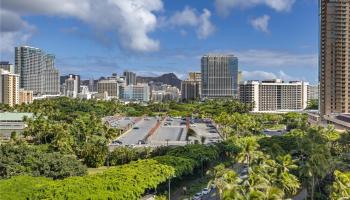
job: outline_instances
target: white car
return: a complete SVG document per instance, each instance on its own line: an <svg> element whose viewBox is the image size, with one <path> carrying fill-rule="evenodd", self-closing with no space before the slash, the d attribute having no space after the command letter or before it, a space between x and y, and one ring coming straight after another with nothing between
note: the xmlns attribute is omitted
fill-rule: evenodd
<svg viewBox="0 0 350 200"><path fill-rule="evenodd" d="M192 199L195 200L201 200L202 194L203 193L196 193L193 197Z"/></svg>
<svg viewBox="0 0 350 200"><path fill-rule="evenodd" d="M203 196L204 195L209 194L210 190L208 188L204 188L202 191Z"/></svg>

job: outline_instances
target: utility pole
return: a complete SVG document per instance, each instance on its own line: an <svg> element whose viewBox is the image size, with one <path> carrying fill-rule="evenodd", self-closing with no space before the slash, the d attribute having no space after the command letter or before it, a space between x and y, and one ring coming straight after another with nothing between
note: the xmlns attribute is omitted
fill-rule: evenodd
<svg viewBox="0 0 350 200"><path fill-rule="evenodd" d="M168 183L168 200L170 200L171 196L171 190L170 192L171 188L170 183L171 178L169 178Z"/></svg>

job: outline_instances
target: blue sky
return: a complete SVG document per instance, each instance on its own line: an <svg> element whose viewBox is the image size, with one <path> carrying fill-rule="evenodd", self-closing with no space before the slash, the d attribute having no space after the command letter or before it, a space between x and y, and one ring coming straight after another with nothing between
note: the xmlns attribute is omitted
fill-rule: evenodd
<svg viewBox="0 0 350 200"><path fill-rule="evenodd" d="M317 0L187 0L111 0L107 1L81 0L33 0L29 1L13 0L2 0L0 10L1 18L0 46L1 60L13 61L13 48L17 45L29 45L41 48L47 52L56 54L56 65L62 74L75 73L80 74L84 78L106 76L114 72L120 73L126 69L134 71L141 75L155 75L167 72L173 72L183 79L189 71L200 71L200 58L203 54L212 53L232 53L239 58L239 67L244 73L244 79L282 78L288 80L306 80L312 83L317 82L318 26L318 9Z"/></svg>

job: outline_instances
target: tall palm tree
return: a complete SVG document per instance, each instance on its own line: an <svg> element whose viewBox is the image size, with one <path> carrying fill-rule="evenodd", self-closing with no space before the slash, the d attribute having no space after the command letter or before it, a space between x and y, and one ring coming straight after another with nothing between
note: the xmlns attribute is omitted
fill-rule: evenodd
<svg viewBox="0 0 350 200"><path fill-rule="evenodd" d="M240 146L241 150L237 157L238 161L243 163L247 164L249 168L251 167L251 163L253 155L257 150L259 146L259 145L254 137L244 137L246 138L241 138L238 145ZM249 169L248 172L249 174Z"/></svg>

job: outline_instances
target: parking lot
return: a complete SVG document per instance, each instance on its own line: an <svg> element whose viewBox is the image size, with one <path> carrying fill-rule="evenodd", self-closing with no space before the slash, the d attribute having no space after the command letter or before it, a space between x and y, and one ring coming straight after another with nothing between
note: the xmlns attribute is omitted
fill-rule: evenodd
<svg viewBox="0 0 350 200"><path fill-rule="evenodd" d="M115 120L108 119L110 124L116 127L127 127L123 134L114 140L110 146L111 147L120 145L127 146L147 146L184 145L191 143L198 143L209 144L221 141L221 138L215 126L210 121L206 120L191 119L176 117L167 117L163 118L157 117L143 117L139 118L126 117ZM195 133L194 135L188 135L188 130L189 126Z"/></svg>
<svg viewBox="0 0 350 200"><path fill-rule="evenodd" d="M117 139L124 145L135 145L142 141L144 141L146 137L149 132L156 124L158 119L154 117L151 117L147 118L143 118L138 122L133 125L134 126L120 137Z"/></svg>
<svg viewBox="0 0 350 200"><path fill-rule="evenodd" d="M147 142L157 145L185 145L186 143L187 130L186 125L186 120L182 119L167 117L162 122L160 126L155 133L151 136Z"/></svg>
<svg viewBox="0 0 350 200"><path fill-rule="evenodd" d="M190 140L198 140L200 143L203 137L204 139L205 137L204 144L209 144L218 142L222 140L221 136L220 136L218 131L215 125L210 122L210 120L192 120L192 122L190 125L191 129L195 130L196 136L192 137L190 137Z"/></svg>

